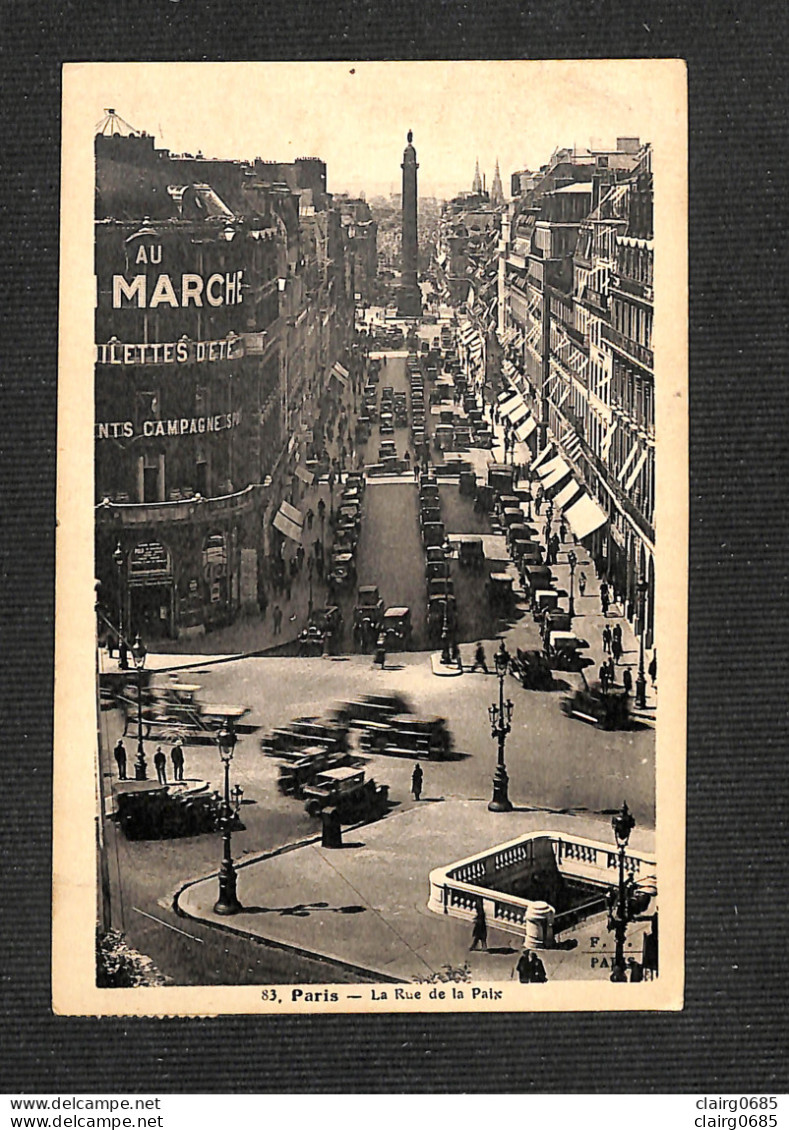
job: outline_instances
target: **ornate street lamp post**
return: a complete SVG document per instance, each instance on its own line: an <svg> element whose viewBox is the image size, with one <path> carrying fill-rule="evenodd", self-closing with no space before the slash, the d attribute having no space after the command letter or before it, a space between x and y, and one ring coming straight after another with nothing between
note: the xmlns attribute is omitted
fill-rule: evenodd
<svg viewBox="0 0 789 1130"><path fill-rule="evenodd" d="M637 589L639 600L639 668L636 683L636 706L640 709L646 709L646 681L644 663L645 610L645 599L648 586L643 575L638 583Z"/></svg>
<svg viewBox="0 0 789 1130"><path fill-rule="evenodd" d="M499 678L499 703L489 707L492 737L498 741L498 755L496 769L493 780L493 795L487 809L496 812L511 812L513 807L508 796L508 776L505 764L505 749L506 737L510 733L513 705L511 701L504 699L504 678L509 668L510 657L502 640L500 646L494 657L496 672Z"/></svg>
<svg viewBox="0 0 789 1130"><path fill-rule="evenodd" d="M569 616L571 621L575 614L574 603L574 574L577 563L577 557L574 550L570 549L568 553L568 561L570 569L570 584L569 607Z"/></svg>
<svg viewBox="0 0 789 1130"><path fill-rule="evenodd" d="M143 739L143 672L147 656L146 650L141 640L139 633L137 633L131 650L137 677L137 755L135 763L135 780L147 780L147 767Z"/></svg>
<svg viewBox="0 0 789 1130"><path fill-rule="evenodd" d="M610 981L621 982L626 980L624 952L627 927L631 917L627 890L625 880L625 854L631 833L635 825L635 821L625 802L622 809L611 819L619 855L618 894L615 915L609 914L609 929L613 928L615 932L615 953L614 966L610 977Z"/></svg>
<svg viewBox="0 0 789 1130"><path fill-rule="evenodd" d="M123 575L124 554L119 540L113 553L113 558L117 567L118 587L118 664L120 669L126 669L128 665L126 654L126 647L124 633L124 618L123 614L124 608Z"/></svg>
<svg viewBox="0 0 789 1130"><path fill-rule="evenodd" d="M223 857L219 872L219 895L214 907L214 912L223 915L231 915L239 912L242 908L236 894L237 876L232 857L232 827L235 817L235 813L231 804L231 796L229 780L230 763L232 759L237 739L231 719L227 719L217 734L217 742L224 769L224 797L222 819Z"/></svg>
<svg viewBox="0 0 789 1130"><path fill-rule="evenodd" d="M441 664L447 666L451 664L451 657L449 649L448 608L448 583L445 575L444 582L444 601L442 631L442 643Z"/></svg>
<svg viewBox="0 0 789 1130"><path fill-rule="evenodd" d="M307 569L308 573L309 590L308 597L308 616L311 617L313 610L313 576L314 560L311 555L308 560L308 565Z"/></svg>

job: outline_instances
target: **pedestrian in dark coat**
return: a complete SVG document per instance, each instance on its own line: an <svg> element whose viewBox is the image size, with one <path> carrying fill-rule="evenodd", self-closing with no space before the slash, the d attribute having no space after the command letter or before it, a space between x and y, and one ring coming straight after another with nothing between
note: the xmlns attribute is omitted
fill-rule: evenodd
<svg viewBox="0 0 789 1130"><path fill-rule="evenodd" d="M180 742L176 742L171 751L171 758L173 766L174 780L183 782L184 758L183 748Z"/></svg>
<svg viewBox="0 0 789 1130"><path fill-rule="evenodd" d="M656 653L655 651L648 667L648 673L654 687L656 685L657 669L657 662Z"/></svg>
<svg viewBox="0 0 789 1130"><path fill-rule="evenodd" d="M621 655L622 647L622 628L621 624L617 622L613 627L612 634L612 640L615 644L618 641L620 653Z"/></svg>
<svg viewBox="0 0 789 1130"><path fill-rule="evenodd" d="M603 649L606 654L610 654L612 645L612 633L610 628L607 624L602 631L602 639Z"/></svg>
<svg viewBox="0 0 789 1130"><path fill-rule="evenodd" d="M484 907L481 899L478 899L476 907L475 917L472 932L472 942L469 948L470 950L476 950L480 945L483 950L487 950L487 925Z"/></svg>
<svg viewBox="0 0 789 1130"><path fill-rule="evenodd" d="M311 530L313 525L314 513L311 508L306 511L307 528Z"/></svg>
<svg viewBox="0 0 789 1130"><path fill-rule="evenodd" d="M584 596L587 582L587 577L585 572L581 571L579 575L579 592L581 596Z"/></svg>
<svg viewBox="0 0 789 1130"><path fill-rule="evenodd" d="M622 681L626 695L630 695L632 692L633 681L632 680L632 675L629 667L625 667L623 670Z"/></svg>
<svg viewBox="0 0 789 1130"><path fill-rule="evenodd" d="M621 629L619 635L613 633L611 651L614 662L618 664L622 658L623 650L622 644Z"/></svg>
<svg viewBox="0 0 789 1130"><path fill-rule="evenodd" d="M603 693L606 693L608 689L608 683L609 675L607 663L604 662L599 669L599 679Z"/></svg>
<svg viewBox="0 0 789 1130"><path fill-rule="evenodd" d="M608 672L610 685L611 687L615 686L616 682L616 669L613 658L609 658L607 666L608 666Z"/></svg>
<svg viewBox="0 0 789 1130"><path fill-rule="evenodd" d="M603 582L600 587L600 599L602 612L604 616L607 616L610 602L609 588L606 582Z"/></svg>
<svg viewBox="0 0 789 1130"><path fill-rule="evenodd" d="M304 560L305 554L304 546L300 543L297 548L296 553L297 570L299 571L302 569Z"/></svg>
<svg viewBox="0 0 789 1130"><path fill-rule="evenodd" d="M127 780L126 769L127 756L123 741L119 740L114 749L114 755L118 769L118 776L120 780Z"/></svg>
<svg viewBox="0 0 789 1130"><path fill-rule="evenodd" d="M166 769L167 759L160 745L156 751L154 758L154 763L156 770L158 779L161 784L167 784Z"/></svg>
<svg viewBox="0 0 789 1130"><path fill-rule="evenodd" d="M489 673L486 660L485 649L480 641L476 646L474 662L470 671L475 672L480 666L486 675Z"/></svg>
<svg viewBox="0 0 789 1130"><path fill-rule="evenodd" d="M420 800L423 783L423 772L421 767L418 763L413 770L411 782L411 789L415 802Z"/></svg>

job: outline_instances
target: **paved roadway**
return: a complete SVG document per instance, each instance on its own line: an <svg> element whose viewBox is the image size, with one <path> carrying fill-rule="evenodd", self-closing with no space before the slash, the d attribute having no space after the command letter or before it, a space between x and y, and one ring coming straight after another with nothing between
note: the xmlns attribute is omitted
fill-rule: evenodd
<svg viewBox="0 0 789 1130"><path fill-rule="evenodd" d="M329 659L246 659L194 669L188 676L201 686L204 700L240 702L251 707L251 717L264 731L300 715L322 714L334 701L391 687L406 695L417 711L448 717L458 757L443 763L425 763L425 796L481 800L490 797L496 747L490 737L487 707L497 696L495 677L468 673L459 678L433 677L426 654L390 656L388 670L380 672L367 656ZM109 825L110 863L115 921L131 941L179 984L208 984L354 980L315 961L224 935L178 917L171 909L173 894L184 882L211 873L218 864L222 846L218 833L168 841L128 842ZM514 701L513 729L506 747L511 797L517 808L526 807L581 816L620 806L625 797L640 825L654 825L654 735L650 730L607 734L566 718L559 710L559 695L524 691L514 679L507 679L506 692ZM241 858L304 839L318 830L299 802L278 793L276 761L260 754L258 733L240 738L232 768L232 780L244 788L243 819L247 829L233 836L234 855ZM408 806L412 760L377 756L367 760L367 773L380 783L388 783L393 803ZM221 763L215 748L189 745L186 749L186 777L207 780L212 788L221 788ZM118 734L118 720L112 712L102 713L105 783L111 791L110 753ZM309 913L285 892L272 892L272 903L283 913ZM147 742L149 765L156 743ZM502 818L502 839L507 837L506 816ZM464 659L469 661L472 648L465 646Z"/></svg>

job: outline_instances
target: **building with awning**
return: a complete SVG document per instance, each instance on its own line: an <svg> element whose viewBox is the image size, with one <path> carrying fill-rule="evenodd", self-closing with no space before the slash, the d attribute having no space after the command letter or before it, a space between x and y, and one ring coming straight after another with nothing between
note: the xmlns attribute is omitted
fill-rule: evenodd
<svg viewBox="0 0 789 1130"><path fill-rule="evenodd" d="M273 524L284 536L301 543L304 523L304 519L301 511L285 501L282 501L279 509L273 520Z"/></svg>
<svg viewBox="0 0 789 1130"><path fill-rule="evenodd" d="M335 362L331 370L331 375L334 376L343 387L347 386L349 375L349 370L342 366L339 362Z"/></svg>
<svg viewBox="0 0 789 1130"><path fill-rule="evenodd" d="M537 470L540 473L539 469L554 451L553 443L551 442L536 457L531 464L531 470L533 471Z"/></svg>
<svg viewBox="0 0 789 1130"><path fill-rule="evenodd" d="M519 396L517 390L510 388L498 394L497 401L499 406L503 411L503 405L515 397Z"/></svg>
<svg viewBox="0 0 789 1130"><path fill-rule="evenodd" d="M589 535L602 526L607 520L607 515L602 509L587 493L583 492L580 497L569 507L565 511L565 516L577 538L581 540Z"/></svg>

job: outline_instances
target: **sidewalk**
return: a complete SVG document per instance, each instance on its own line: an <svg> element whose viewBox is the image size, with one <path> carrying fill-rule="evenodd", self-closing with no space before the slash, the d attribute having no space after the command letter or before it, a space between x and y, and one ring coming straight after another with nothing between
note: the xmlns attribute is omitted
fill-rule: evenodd
<svg viewBox="0 0 789 1130"><path fill-rule="evenodd" d="M609 842L612 836L610 822L523 809L505 815L488 812L486 802L427 796L419 803L410 802L380 821L343 830L343 849L323 849L319 838L238 866L238 894L244 910L230 919L213 913L218 888L215 875L185 886L176 897L177 908L184 915L302 952L320 956L390 980L424 980L448 964L458 969L467 963L474 982L509 980L521 949L520 935L489 927L487 951L470 951L471 923L427 910L429 871L529 831L548 830ZM607 980L611 970L600 957L613 951L613 938L598 915L573 933L576 943L540 952L549 980ZM640 828L633 836L634 847L653 851L653 834ZM640 950L640 923L628 931L628 949Z"/></svg>

